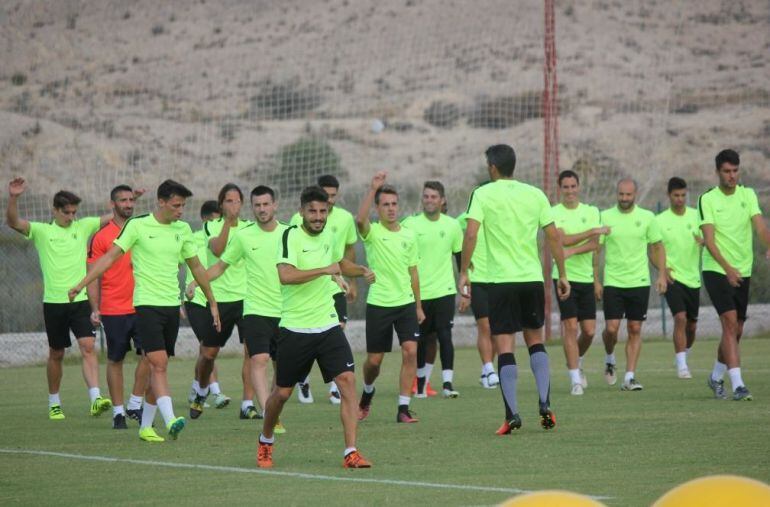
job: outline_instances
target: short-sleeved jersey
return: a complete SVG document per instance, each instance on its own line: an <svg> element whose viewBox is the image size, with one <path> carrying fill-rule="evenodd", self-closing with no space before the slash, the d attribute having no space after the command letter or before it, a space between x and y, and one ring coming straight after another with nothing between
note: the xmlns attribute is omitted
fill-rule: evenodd
<svg viewBox="0 0 770 507"><path fill-rule="evenodd" d="M38 252L40 265L43 277L44 289L43 301L47 303L69 303L68 291L79 283L86 275L86 260L89 238L100 228L100 217L86 217L72 222L69 227L61 227L53 221L49 223L37 222L30 222L29 232L27 238L33 242ZM75 302L87 300L87 293L83 291L75 297Z"/></svg>
<svg viewBox="0 0 770 507"><path fill-rule="evenodd" d="M106 271L101 275L99 311L102 315L127 315L135 313L133 302L134 279L130 251L122 256ZM92 264L113 247L114 241L122 229L111 219L107 224L98 231L92 238L88 255L88 264Z"/></svg>
<svg viewBox="0 0 770 507"><path fill-rule="evenodd" d="M417 267L419 260L417 243L414 231L407 228L399 226L399 230L393 232L378 222L370 224L370 229L367 235L362 237L369 266L376 276L376 282L370 286L367 298L368 304L384 307L393 307L406 305L415 301L414 295L411 285L410 267Z"/></svg>
<svg viewBox="0 0 770 507"><path fill-rule="evenodd" d="M323 275L308 282L297 284L281 284L282 305L280 327L294 329L305 329L324 328L338 323L339 319L335 309L333 296L329 288L329 276ZM287 264L304 271L326 267L342 258L341 251L334 249L334 234L326 229L316 235L307 234L302 226L292 226L283 231L278 250L277 264Z"/></svg>
<svg viewBox="0 0 770 507"><path fill-rule="evenodd" d="M180 302L180 291L178 277L180 259L189 259L198 255L191 228L186 222L177 221L167 224L159 223L153 214L147 214L129 219L114 243L125 252L131 251L135 282L134 295L134 306L178 306Z"/></svg>
<svg viewBox="0 0 770 507"><path fill-rule="evenodd" d="M556 227L564 231L566 235L578 234L597 227L601 226L600 211L596 207L582 203L572 210L560 203L552 208ZM586 252L577 255L573 255L566 259L565 265L570 282L589 283L594 282L593 269L593 252ZM558 279L558 273L555 263L552 271L554 279ZM589 240L585 240L572 246L573 248L584 244Z"/></svg>
<svg viewBox="0 0 770 507"><path fill-rule="evenodd" d="M669 208L656 216L666 253L666 265L671 271L671 275L673 279L691 288L700 288L701 284L700 277L700 246L695 237L701 237L697 209L686 207L683 215L678 215Z"/></svg>
<svg viewBox="0 0 770 507"><path fill-rule="evenodd" d="M243 260L232 264L224 274L211 283L212 291L217 302L231 302L244 300L247 290L246 269ZM221 234L224 224L224 219L220 218L203 223L203 230L206 236L206 261L203 265L207 268L217 263L220 259L210 250L210 241ZM237 226L230 229L226 246L224 251L226 252L238 231L248 226L252 222L239 219Z"/></svg>
<svg viewBox="0 0 770 507"><path fill-rule="evenodd" d="M423 212L402 219L401 225L414 231L416 235L419 256L418 269L421 299L428 300L456 294L452 255L462 251L462 230L457 220L441 213L436 221L431 220Z"/></svg>
<svg viewBox="0 0 770 507"><path fill-rule="evenodd" d="M662 237L654 214L650 211L635 205L631 211L626 213L621 212L616 206L601 212L602 225L610 227L611 231L609 235L603 235L601 241L605 246L605 256L604 285L622 288L630 288L646 286L650 286L647 245L662 241Z"/></svg>
<svg viewBox="0 0 770 507"><path fill-rule="evenodd" d="M484 229L488 256L488 271L496 283L539 281L543 281L542 267L538 251L537 235L539 230L554 222L550 204L544 193L536 187L512 179L502 179L477 187L471 195L466 218L478 221Z"/></svg>
<svg viewBox="0 0 770 507"><path fill-rule="evenodd" d="M707 224L713 225L715 232L715 243L721 254L729 264L739 271L743 277L751 276L753 261L752 217L762 214L755 191L750 188L738 185L732 195L725 195L718 186L702 194L699 201L700 226ZM703 270L725 274L724 270L711 255L707 248L703 248Z"/></svg>
<svg viewBox="0 0 770 507"><path fill-rule="evenodd" d="M206 268L208 257L208 246L205 231L202 229L193 233L193 241L195 245L196 254L201 264ZM189 302L197 304L201 306L206 306L207 301L203 292L200 287L196 286L193 298ZM184 264L186 276L185 281L185 287L195 280L190 269L186 264L184 259L180 256L179 263Z"/></svg>
<svg viewBox="0 0 770 507"><path fill-rule="evenodd" d="M349 245L355 244L357 240L356 227L354 218L352 214L346 210L335 205L331 210L327 217L327 222L325 228L333 233L335 238L335 248L342 251L344 256L345 248ZM302 216L297 212L291 218L290 225L302 226L303 221ZM337 294L342 292L339 286L332 280L330 286L333 294Z"/></svg>
<svg viewBox="0 0 770 507"><path fill-rule="evenodd" d="M256 315L270 317L281 317L282 301L281 286L276 265L276 258L283 235L288 226L279 222L276 228L270 232L263 230L257 223L253 222L240 230L233 236L220 260L229 265L227 272L236 264L240 262L245 264L247 287L244 303L243 315Z"/></svg>
<svg viewBox="0 0 770 507"><path fill-rule="evenodd" d="M487 248L484 234L483 227L479 227L475 249L471 259L471 268L469 271L469 278L471 282L484 283L488 283L492 281L487 270ZM467 213L460 214L457 218L463 232L467 229Z"/></svg>

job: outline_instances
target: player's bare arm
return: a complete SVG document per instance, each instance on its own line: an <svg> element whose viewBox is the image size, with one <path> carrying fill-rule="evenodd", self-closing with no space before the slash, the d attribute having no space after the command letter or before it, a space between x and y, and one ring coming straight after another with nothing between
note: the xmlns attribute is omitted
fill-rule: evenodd
<svg viewBox="0 0 770 507"><path fill-rule="evenodd" d="M552 223L547 225L543 228L548 247L555 262L559 273L557 296L562 300L566 300L569 296L570 292L570 285L567 279L564 250L561 241L560 236L555 225Z"/></svg>
<svg viewBox="0 0 770 507"><path fill-rule="evenodd" d="M359 208L356 218L356 225L359 233L363 236L367 236L370 230L371 224L369 218L370 211L375 199L375 195L378 189L383 186L387 177L387 171L379 171L373 177L369 188Z"/></svg>
<svg viewBox="0 0 770 507"><path fill-rule="evenodd" d="M219 316L218 306L212 291L209 279L206 274L206 270L200 262L199 258L196 255L185 260L196 282L197 282L207 299L214 326L217 331L221 331L221 324Z"/></svg>
<svg viewBox="0 0 770 507"><path fill-rule="evenodd" d="M743 280L743 279L739 271L727 262L716 244L715 233L715 229L713 224L702 224L701 228L703 235L705 247L706 247L713 258L724 270L729 284L734 287L738 287Z"/></svg>
<svg viewBox="0 0 770 507"><path fill-rule="evenodd" d="M30 223L25 219L19 217L18 208L18 199L26 190L26 181L20 177L12 179L8 186L9 192L9 197L6 210L6 222L9 227L26 236L29 236L30 227Z"/></svg>

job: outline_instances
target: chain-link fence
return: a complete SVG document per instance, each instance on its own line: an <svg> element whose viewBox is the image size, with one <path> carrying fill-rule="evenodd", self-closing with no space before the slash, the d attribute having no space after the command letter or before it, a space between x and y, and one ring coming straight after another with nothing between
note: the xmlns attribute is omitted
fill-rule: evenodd
<svg viewBox="0 0 770 507"><path fill-rule="evenodd" d="M337 174L342 183L340 205L354 211L373 171L386 168L401 193L404 212L417 210L422 180L441 179L448 188L450 215L461 212L471 188L486 177L481 153L490 143L512 143L520 157L516 177L537 185L543 185L544 2L540 0L449 3L439 0L285 2L131 2L85 0L52 2L28 1L0 8L2 67L0 71L0 181L23 174L31 187L21 200L21 215L36 220L50 220L50 197L61 187L83 196L82 215L104 212L110 188L120 182L152 190L164 178L179 179L196 193L185 216L196 227L198 206L229 180L247 189L262 182L278 188L283 219L297 207L297 191L323 173ZM641 3L564 0L555 2L559 169L575 168L583 178L584 200L603 207L613 204L615 181L627 174L641 182L639 202L651 210L665 200L665 181L674 174L687 178L692 198L714 184L713 157L724 146L741 152L743 181L757 189L765 210L770 209L770 101L767 42L770 8L767 3L709 0ZM3 225L0 229L0 334L42 331L41 277L32 245ZM770 302L770 270L758 249L752 302ZM137 211L147 211L155 200L149 195L140 201ZM360 299L352 317L362 315ZM4 189L0 209L7 203Z"/></svg>

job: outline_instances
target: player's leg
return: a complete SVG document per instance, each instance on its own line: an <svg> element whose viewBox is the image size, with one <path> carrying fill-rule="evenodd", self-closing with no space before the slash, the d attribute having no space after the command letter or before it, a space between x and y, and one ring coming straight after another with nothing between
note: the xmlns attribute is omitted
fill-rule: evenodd
<svg viewBox="0 0 770 507"><path fill-rule="evenodd" d="M112 406L111 399L102 398L99 386L98 363L98 358L95 347L95 332L90 321L90 305L87 301L65 304L67 311L68 327L76 338L81 355L81 369L88 391L91 408L91 416L97 416L109 410Z"/></svg>
<svg viewBox="0 0 770 507"><path fill-rule="evenodd" d="M622 289L609 286L604 288L603 297L603 303L605 322L605 327L602 334L602 338L605 350L605 369L604 374L606 382L610 385L615 385L617 380L616 375L616 360L614 352L618 339L618 334L621 320L624 316L624 307L622 293Z"/></svg>
<svg viewBox="0 0 770 507"><path fill-rule="evenodd" d="M265 410L267 399L270 393L268 374L268 367L270 360L269 353L257 353L249 357L249 365L250 383L263 413ZM248 419L258 418L258 414L250 417L251 413L250 408L241 406L241 418ZM254 408L252 403L251 408Z"/></svg>
<svg viewBox="0 0 770 507"><path fill-rule="evenodd" d="M420 326L417 320L416 305L412 303L395 309L393 325L401 347L402 357L399 381L398 411L396 419L397 423L414 423L419 421L411 415L409 409L411 398L411 385L417 369L417 345L420 338Z"/></svg>
<svg viewBox="0 0 770 507"><path fill-rule="evenodd" d="M438 299L436 303L436 314L435 321L436 333L439 345L442 368L442 395L446 398L458 398L459 392L454 389L453 382L455 353L454 346L452 339L452 332L454 321L455 295L449 295Z"/></svg>
<svg viewBox="0 0 770 507"><path fill-rule="evenodd" d="M583 361L584 357L591 345L596 332L596 301L594 291L593 283L582 283L578 284L577 305L577 317L580 329L580 333L578 339L578 365L581 385L584 389L587 388L587 379L584 373L583 366Z"/></svg>
<svg viewBox="0 0 770 507"><path fill-rule="evenodd" d="M198 358L202 353L202 343L205 336L209 336L215 333L210 313L206 307L189 301L184 304L186 316L195 336L199 343L199 347ZM195 399L200 388L200 379L198 375L199 366L197 358L193 370L193 378L188 396L188 402L192 403ZM216 381L216 375L212 372L214 376L214 381ZM210 377L209 381L213 380Z"/></svg>
<svg viewBox="0 0 770 507"><path fill-rule="evenodd" d="M430 323L433 319L431 313L430 320L426 312L426 319L420 326L420 339L417 345L417 368L416 378L412 387L412 392L416 397L423 398L430 396L434 396L438 393L430 387L430 379L435 362L438 350L438 343L436 333L430 330Z"/></svg>
<svg viewBox="0 0 770 507"><path fill-rule="evenodd" d="M747 318L747 314L749 294L750 278L746 277L741 283L740 287L736 288L734 298L736 310L735 337L735 367L731 367L728 362L728 373L733 391L733 400L738 401L744 400L749 401L753 399L752 395L744 383L741 372L740 361L740 340L743 334L744 324Z"/></svg>
<svg viewBox="0 0 770 507"><path fill-rule="evenodd" d="M474 317L476 321L477 333L477 345L482 365L481 369L480 382L483 387L488 388L496 388L499 383L499 378L494 369L493 360L495 356L495 352L491 332L489 326L489 315L488 284L484 283L473 283L471 287L471 306Z"/></svg>
<svg viewBox="0 0 770 507"><path fill-rule="evenodd" d="M636 379L635 375L642 344L641 330L642 332L642 321L629 319L627 322L627 328L628 336L625 349L627 364L626 371L621 389L627 391L635 391L642 390L642 386Z"/></svg>
<svg viewBox="0 0 770 507"><path fill-rule="evenodd" d="M397 309L383 307L367 304L366 309L365 335L367 356L363 368L363 388L359 403L358 419L363 420L369 415L372 400L375 394L375 388L374 384L379 375L381 366L385 353L392 351L392 341L393 325Z"/></svg>
<svg viewBox="0 0 770 507"><path fill-rule="evenodd" d="M44 323L49 347L49 351L46 366L46 373L49 397L48 407L50 420L60 420L65 418L61 404L60 389L63 372L62 364L65 353L65 349L71 346L69 327L67 323L66 304L43 303Z"/></svg>
<svg viewBox="0 0 770 507"><path fill-rule="evenodd" d="M339 293L334 295L335 308L341 328L344 332L348 318L347 297L345 293ZM329 384L329 393L328 398L331 404L335 405L339 405L341 401L339 389L333 379Z"/></svg>
<svg viewBox="0 0 770 507"><path fill-rule="evenodd" d="M514 355L515 335L520 329L514 309L515 298L513 284L506 283L488 285L490 330L498 355L498 371L505 412L505 419L503 424L497 431L497 435L504 435L521 427L521 420L518 413L517 394L518 369Z"/></svg>
<svg viewBox="0 0 770 507"><path fill-rule="evenodd" d="M673 342L678 378L685 379L691 378L686 359L687 349L687 335L689 308L687 304L688 292L687 287L678 282L669 283L665 296L667 304L670 310L674 322L673 335Z"/></svg>
<svg viewBox="0 0 770 507"><path fill-rule="evenodd" d="M727 359L728 353L723 349L726 342L737 342L736 334L738 330L738 315L734 300L735 289L729 284L725 275L710 271L703 271L702 276L708 294L719 317L722 330L720 342L717 349L717 356L711 373L707 379L707 384L717 399L726 399L723 376L728 371Z"/></svg>
<svg viewBox="0 0 770 507"><path fill-rule="evenodd" d="M137 358L137 364L134 371L134 377L133 384L126 410L127 416L131 419L141 422L142 414L142 405L145 395L150 389L150 365L137 345L137 352L139 355Z"/></svg>
<svg viewBox="0 0 770 507"><path fill-rule="evenodd" d="M56 349L49 347L49 352L47 360L46 369L49 397L49 419L56 420L64 419L64 415L61 406L60 389L63 372L62 364L65 352L65 348Z"/></svg>
<svg viewBox="0 0 770 507"><path fill-rule="evenodd" d="M552 429L556 423L555 416L550 408L550 368L549 359L543 341L543 334L545 302L545 291L543 282L528 282L517 285L515 291L518 313L514 313L516 320L522 325L524 339L527 346L530 358L530 366L535 378L539 399L539 412L541 425L545 430Z"/></svg>
<svg viewBox="0 0 770 507"><path fill-rule="evenodd" d="M101 319L107 341L107 382L111 400L113 404L113 429L127 429L123 390L124 386L123 365L126 354L130 350L133 327L128 315L103 315Z"/></svg>
<svg viewBox="0 0 770 507"><path fill-rule="evenodd" d="M564 301L554 298L558 303L560 313L561 325L561 337L571 385L570 391L572 395L583 395L583 388L580 378L578 340L577 293L577 284L574 284L568 299ZM557 289L557 281L553 280L554 289Z"/></svg>
<svg viewBox="0 0 770 507"><path fill-rule="evenodd" d="M209 382L214 366L214 362L221 348L217 346L210 346L204 341L200 348L200 352L196 364L196 376L199 380L199 384L196 388L196 397L190 405L190 418L197 419L202 413L204 408L204 404L209 394Z"/></svg>

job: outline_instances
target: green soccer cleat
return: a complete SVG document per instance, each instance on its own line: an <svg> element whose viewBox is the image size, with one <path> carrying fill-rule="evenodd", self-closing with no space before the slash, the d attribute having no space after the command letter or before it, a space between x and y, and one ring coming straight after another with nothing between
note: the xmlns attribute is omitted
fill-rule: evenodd
<svg viewBox="0 0 770 507"><path fill-rule="evenodd" d="M139 432L139 436L140 440L148 442L164 442L165 440L163 437L159 436L153 427L148 427L146 428L140 428Z"/></svg>
<svg viewBox="0 0 770 507"><path fill-rule="evenodd" d="M286 429L279 420L274 427L274 431L273 429L274 434L284 434L286 433Z"/></svg>
<svg viewBox="0 0 770 507"><path fill-rule="evenodd" d="M189 412L191 419L198 419L203 412L205 405L206 396L196 395L195 399L190 405Z"/></svg>
<svg viewBox="0 0 770 507"><path fill-rule="evenodd" d="M167 427L169 436L175 441L178 437L179 433L184 429L186 422L185 417L177 417L169 423Z"/></svg>
<svg viewBox="0 0 770 507"><path fill-rule="evenodd" d="M231 398L222 393L215 394L214 404L216 409L221 409L229 405Z"/></svg>
<svg viewBox="0 0 770 507"><path fill-rule="evenodd" d="M110 399L99 396L93 402L90 409L90 416L97 417L104 413L112 408L112 403Z"/></svg>
<svg viewBox="0 0 770 507"><path fill-rule="evenodd" d="M61 420L65 419L65 416L60 405L53 405L49 407L49 420Z"/></svg>

